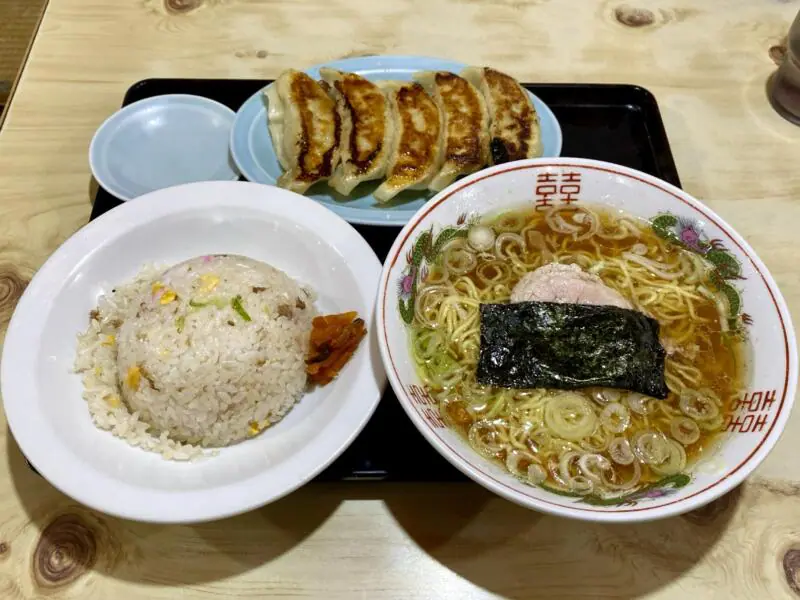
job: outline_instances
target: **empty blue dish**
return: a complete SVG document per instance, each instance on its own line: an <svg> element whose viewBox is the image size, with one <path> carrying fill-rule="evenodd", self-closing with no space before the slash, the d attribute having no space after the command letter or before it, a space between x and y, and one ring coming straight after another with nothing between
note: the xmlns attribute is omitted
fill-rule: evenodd
<svg viewBox="0 0 800 600"><path fill-rule="evenodd" d="M190 182L220 180L236 180L240 176L230 156L229 141L235 115L231 109L217 102L199 96L177 94L152 97L130 104L112 115L98 129L90 145L89 159L92 172L99 185L121 200L129 200L152 191Z"/></svg>

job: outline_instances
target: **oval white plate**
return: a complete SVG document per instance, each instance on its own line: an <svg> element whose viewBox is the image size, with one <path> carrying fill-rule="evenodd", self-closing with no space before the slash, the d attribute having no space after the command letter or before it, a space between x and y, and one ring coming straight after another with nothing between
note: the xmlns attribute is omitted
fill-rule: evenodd
<svg viewBox="0 0 800 600"><path fill-rule="evenodd" d="M378 322L381 353L393 388L404 409L425 438L457 468L488 489L523 506L566 517L597 521L620 522L644 521L676 515L702 506L738 485L756 468L776 443L788 419L795 397L798 376L797 345L789 311L774 280L752 249L728 224L698 201L681 190L645 173L604 162L584 159L562 158L531 160L496 166L449 186L421 209L399 234L386 258L378 295ZM461 436L445 426L438 416L438 407L422 385L409 351L409 335L399 307L413 301L413 280L426 270L427 248L437 247L436 236L445 228L468 227L472 215L487 215L523 205L554 206L564 201L604 205L648 220L667 215L669 231L698 253L724 252L739 263L742 277L722 278L739 296L745 330L754 349L747 390L728 426L729 431L718 453L705 457L697 468L641 491L624 493L613 504L588 497L570 497L520 482L497 464L479 456Z"/></svg>
<svg viewBox="0 0 800 600"><path fill-rule="evenodd" d="M67 495L99 511L134 520L170 523L204 521L240 513L275 500L307 482L336 458L360 432L377 405L385 385L374 329L374 301L381 266L373 251L348 223L312 200L275 187L242 182L211 182L179 186L149 194L115 209L85 226L64 243L38 271L23 295L12 318L3 349L1 374L3 402L9 426L24 454L45 478ZM87 328L89 315L99 295L134 276L147 263L173 264L190 257L213 253L235 253L266 261L314 288L319 296L316 306L322 313L356 310L366 321L371 332L334 382L303 397L281 422L255 438L221 450L218 456L190 463L173 462L131 446L92 424L78 375L72 373L77 334Z"/></svg>
<svg viewBox="0 0 800 600"><path fill-rule="evenodd" d="M248 99L238 111L231 135L231 153L240 171L248 180L273 185L282 172L273 148L267 125L266 109L263 92L259 91ZM315 185L308 196L323 204L351 223L393 226L404 225L433 194L425 191L408 191L386 204L378 203L371 194L379 182L361 184L349 197L343 197L324 184ZM434 58L407 56L376 56L340 60L308 68L305 72L318 79L320 67L325 66L359 74L370 80L392 80L410 81L415 72L426 70L438 70L459 72L467 66L461 63ZM531 94L536 109L539 115L545 157L560 156L562 144L562 136L559 124L550 108L537 97Z"/></svg>
<svg viewBox="0 0 800 600"><path fill-rule="evenodd" d="M149 192L190 182L235 180L240 177L230 156L228 142L235 115L231 109L215 101L203 97L183 94L171 94L149 98L132 103L113 114L99 127L90 144L89 161L93 176L103 188L121 200L130 200Z"/></svg>

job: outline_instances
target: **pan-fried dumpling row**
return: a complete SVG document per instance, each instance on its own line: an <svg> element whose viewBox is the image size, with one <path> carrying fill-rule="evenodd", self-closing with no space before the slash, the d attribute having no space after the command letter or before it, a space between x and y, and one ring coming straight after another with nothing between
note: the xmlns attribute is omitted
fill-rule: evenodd
<svg viewBox="0 0 800 600"><path fill-rule="evenodd" d="M297 71L287 71L267 89L269 128L278 157L284 172L277 184L302 193L313 183L325 180L341 194L347 195L361 182L384 178L372 195L380 202L387 202L403 190L412 189L442 190L458 177L472 173L487 165L540 156L542 151L538 116L528 94L514 78L487 67L469 67L460 75L447 72L419 72L412 82L371 82L358 75L327 68L320 69L321 83Z"/></svg>

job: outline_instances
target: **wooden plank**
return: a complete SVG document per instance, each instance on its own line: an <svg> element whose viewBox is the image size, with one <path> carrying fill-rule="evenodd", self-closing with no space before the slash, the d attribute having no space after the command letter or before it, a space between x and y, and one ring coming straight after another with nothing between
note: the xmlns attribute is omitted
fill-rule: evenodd
<svg viewBox="0 0 800 600"><path fill-rule="evenodd" d="M45 3L45 0L0 0L0 80L13 81L21 65Z"/></svg>
<svg viewBox="0 0 800 600"><path fill-rule="evenodd" d="M0 0L0 107L8 103L13 88L13 84L19 73L36 30L43 10L47 0Z"/></svg>
<svg viewBox="0 0 800 600"><path fill-rule="evenodd" d="M12 80L0 80L0 106L4 105L7 101L10 95L12 87Z"/></svg>

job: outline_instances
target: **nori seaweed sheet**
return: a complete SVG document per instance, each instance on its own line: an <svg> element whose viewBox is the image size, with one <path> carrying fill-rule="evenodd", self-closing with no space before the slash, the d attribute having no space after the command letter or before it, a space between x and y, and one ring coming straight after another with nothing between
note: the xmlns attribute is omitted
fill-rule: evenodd
<svg viewBox="0 0 800 600"><path fill-rule="evenodd" d="M507 304L482 304L480 309L481 319L481 341L476 380L481 384L509 388L541 388L574 389L596 386L624 389L660 399L666 398L668 392L664 375L666 352L659 342L659 323L641 312L610 306L544 302L533 301Z"/></svg>

